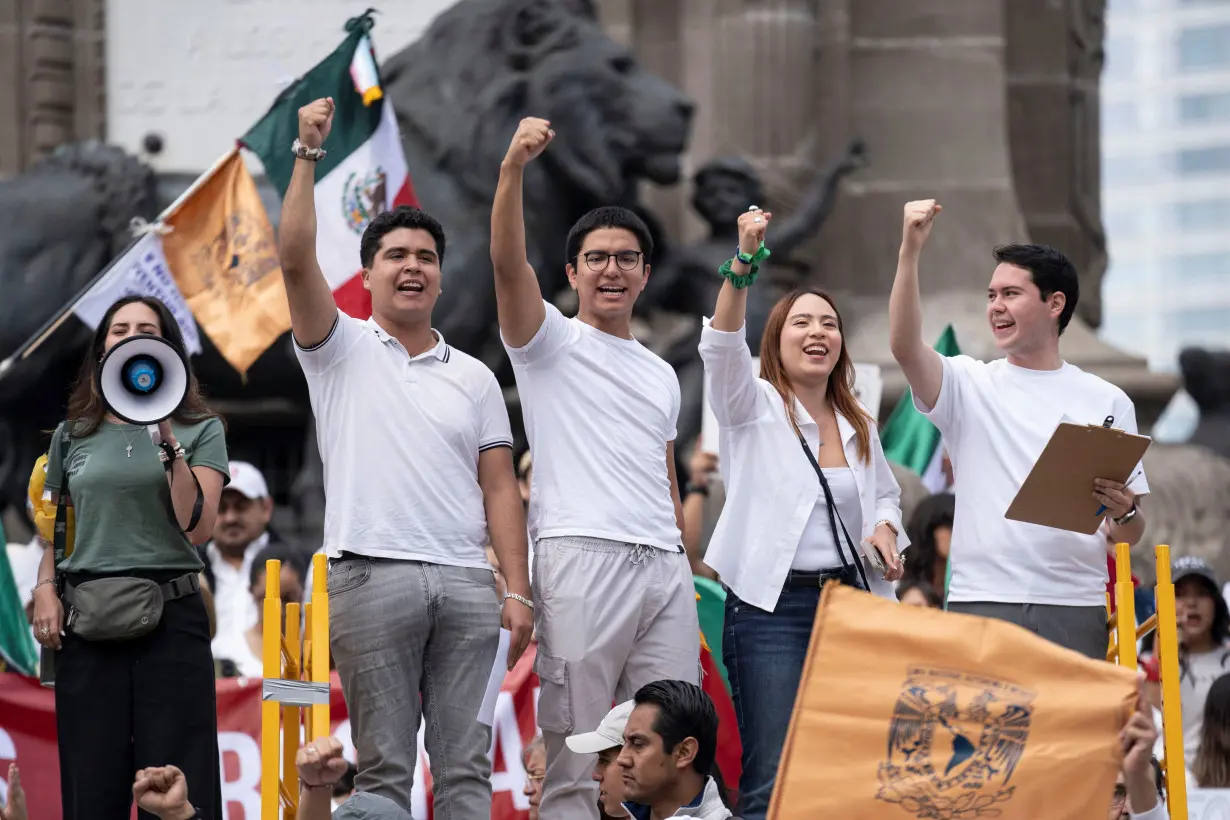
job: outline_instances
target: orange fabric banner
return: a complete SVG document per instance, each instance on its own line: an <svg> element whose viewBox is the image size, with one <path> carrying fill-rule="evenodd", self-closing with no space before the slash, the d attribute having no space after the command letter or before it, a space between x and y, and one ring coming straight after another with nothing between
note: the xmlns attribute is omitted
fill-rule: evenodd
<svg viewBox="0 0 1230 820"><path fill-rule="evenodd" d="M254 182L239 151L235 150L165 222L174 230L161 238L166 259L176 282L197 321L227 361L242 374L278 338L290 328L290 318L274 233Z"/></svg>
<svg viewBox="0 0 1230 820"><path fill-rule="evenodd" d="M1068 651L1010 623L937 610L906 607L848 587L830 584L824 589L769 814L770 820L812 820L819 817L856 817L860 820L968 820L993 817L1003 820L1086 820L1107 815L1122 754L1116 737L1132 713L1137 695L1135 672Z"/></svg>

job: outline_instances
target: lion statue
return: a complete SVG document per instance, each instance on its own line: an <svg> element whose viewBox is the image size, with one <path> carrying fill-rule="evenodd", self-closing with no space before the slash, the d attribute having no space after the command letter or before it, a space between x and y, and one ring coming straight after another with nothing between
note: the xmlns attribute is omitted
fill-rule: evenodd
<svg viewBox="0 0 1230 820"><path fill-rule="evenodd" d="M420 40L389 59L382 68L387 94L397 112L410 171L420 204L442 222L448 235L442 294L436 310L437 327L452 344L484 360L510 383L498 337L489 245L490 209L502 160L520 119L534 115L550 120L557 136L543 158L526 169L524 196L528 253L547 300L566 290L564 247L568 229L585 211L600 205L621 204L643 213L635 198L638 181L674 184L682 172L680 158L689 136L693 103L675 88L641 68L627 50L605 35L589 0L462 0L437 17Z"/></svg>

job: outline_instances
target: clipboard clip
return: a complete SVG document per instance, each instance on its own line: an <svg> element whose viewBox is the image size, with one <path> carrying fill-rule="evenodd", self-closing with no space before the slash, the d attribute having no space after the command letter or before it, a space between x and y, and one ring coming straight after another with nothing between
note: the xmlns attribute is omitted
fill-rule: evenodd
<svg viewBox="0 0 1230 820"><path fill-rule="evenodd" d="M1109 415L1104 418L1102 425L1103 428L1111 428L1114 421L1114 415Z"/></svg>

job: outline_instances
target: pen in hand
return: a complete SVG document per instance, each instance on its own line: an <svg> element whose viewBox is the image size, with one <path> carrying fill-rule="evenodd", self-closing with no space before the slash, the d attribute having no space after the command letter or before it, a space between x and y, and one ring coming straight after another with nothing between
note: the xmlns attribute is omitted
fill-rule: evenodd
<svg viewBox="0 0 1230 820"><path fill-rule="evenodd" d="M1139 470L1131 476L1123 485L1126 487L1131 484L1136 478L1140 476L1141 471ZM1107 508L1105 505L1100 505L1094 517L1100 517L1106 512Z"/></svg>

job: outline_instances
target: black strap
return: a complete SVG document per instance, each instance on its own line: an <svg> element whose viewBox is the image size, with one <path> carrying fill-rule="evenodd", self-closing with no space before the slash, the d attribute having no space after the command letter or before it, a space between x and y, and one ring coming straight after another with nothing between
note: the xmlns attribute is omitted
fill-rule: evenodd
<svg viewBox="0 0 1230 820"><path fill-rule="evenodd" d="M203 511L204 497L200 483L190 465L185 461L196 488L196 497L188 526L180 530L185 534L189 533L198 525ZM163 467L170 476L170 483L173 487L173 468L175 456L173 449ZM172 496L170 508L170 513L172 521L178 530L180 527ZM168 445L164 441L162 445Z"/></svg>
<svg viewBox="0 0 1230 820"><path fill-rule="evenodd" d="M67 556L67 507L69 496L68 454L71 444L69 430L71 421L67 420L62 425L60 435L61 478L53 536L53 553L54 565L58 568Z"/></svg>
<svg viewBox="0 0 1230 820"><path fill-rule="evenodd" d="M821 468L801 432L796 430L801 446L818 477L825 498L827 510L834 540L844 571L849 572L850 564L842 550L841 541L837 533L837 528L839 523L864 590L870 591L870 587L861 561L834 501L828 482Z"/></svg>

